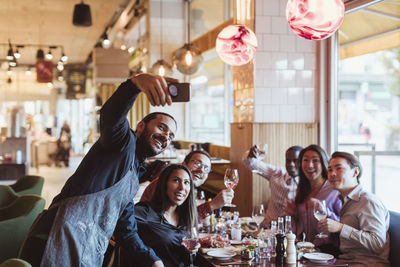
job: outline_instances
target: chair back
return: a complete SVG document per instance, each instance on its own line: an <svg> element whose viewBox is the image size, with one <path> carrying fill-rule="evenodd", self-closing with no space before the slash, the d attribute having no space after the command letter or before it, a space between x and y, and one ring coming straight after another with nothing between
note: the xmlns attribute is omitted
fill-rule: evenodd
<svg viewBox="0 0 400 267"><path fill-rule="evenodd" d="M13 258L7 260L1 264L0 263L0 267L31 267L33 266L29 263L21 259Z"/></svg>
<svg viewBox="0 0 400 267"><path fill-rule="evenodd" d="M0 185L0 208L8 205L15 200L18 196L15 192L10 186L4 185Z"/></svg>
<svg viewBox="0 0 400 267"><path fill-rule="evenodd" d="M33 195L24 195L19 197L6 207L0 208L0 263L7 259L17 257L20 248L34 220L35 220L39 213L43 211L45 204L45 200L39 196Z"/></svg>
<svg viewBox="0 0 400 267"><path fill-rule="evenodd" d="M390 253L389 257L390 265L392 267L396 267L400 266L400 213L392 211L389 211L390 215L389 233L390 239Z"/></svg>
<svg viewBox="0 0 400 267"><path fill-rule="evenodd" d="M9 186L14 190L14 191L20 195L27 195L32 194L40 196L41 194L44 182L44 178L41 176L29 175L25 175L27 176L23 176L17 180L17 182Z"/></svg>

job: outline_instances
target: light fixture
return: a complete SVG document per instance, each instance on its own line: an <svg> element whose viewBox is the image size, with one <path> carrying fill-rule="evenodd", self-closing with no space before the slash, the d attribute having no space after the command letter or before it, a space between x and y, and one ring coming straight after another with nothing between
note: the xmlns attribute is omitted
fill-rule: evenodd
<svg viewBox="0 0 400 267"><path fill-rule="evenodd" d="M135 50L136 49L132 46L128 48L128 53L130 53L130 54L134 52Z"/></svg>
<svg viewBox="0 0 400 267"><path fill-rule="evenodd" d="M184 74L190 75L195 73L201 66L203 59L201 52L198 48L191 44L190 43L190 4L191 0L186 0L187 4L187 16L188 20L187 27L187 43L182 47L177 50L174 56L174 63L179 71Z"/></svg>
<svg viewBox="0 0 400 267"><path fill-rule="evenodd" d="M32 73L31 69L29 66L25 73L26 76L30 76Z"/></svg>
<svg viewBox="0 0 400 267"><path fill-rule="evenodd" d="M233 66L240 66L246 64L251 61L254 57L256 52L257 46L257 40L256 36L252 30L244 25L229 25L222 30L218 35L216 42L216 50L220 58L226 63Z"/></svg>
<svg viewBox="0 0 400 267"><path fill-rule="evenodd" d="M46 55L45 56L46 59L48 60L52 60L53 58L52 51L51 53L51 49L50 47Z"/></svg>
<svg viewBox="0 0 400 267"><path fill-rule="evenodd" d="M120 50L124 50L123 51L127 49L126 45L124 44L122 44L120 48L122 49Z"/></svg>
<svg viewBox="0 0 400 267"><path fill-rule="evenodd" d="M106 30L107 32L107 28L103 33L101 37L102 41L102 47L105 49L109 49L111 46L111 41L109 39Z"/></svg>
<svg viewBox="0 0 400 267"><path fill-rule="evenodd" d="M67 57L64 53L64 51L62 51L61 60L62 62L66 63L68 60L68 55Z"/></svg>
<svg viewBox="0 0 400 267"><path fill-rule="evenodd" d="M17 62L15 58L13 57L14 58L10 61L8 61L9 66L12 67L16 67L17 66Z"/></svg>
<svg viewBox="0 0 400 267"><path fill-rule="evenodd" d="M321 40L330 37L340 26L344 18L344 5L343 0L288 0L286 8L286 16L289 26L296 35L309 40Z"/></svg>
<svg viewBox="0 0 400 267"><path fill-rule="evenodd" d="M19 51L20 46L16 46L16 51L14 52L14 56L17 60L18 59L22 56L21 55Z"/></svg>
<svg viewBox="0 0 400 267"><path fill-rule="evenodd" d="M158 61L154 63L152 67L152 72L160 76L166 76L166 75L171 73L172 71L172 67L167 61L163 59L163 27L162 23L163 13L163 8L162 1L160 1L160 24L159 22L160 30L160 49L161 59L157 60Z"/></svg>
<svg viewBox="0 0 400 267"><path fill-rule="evenodd" d="M64 70L64 65L62 61L59 61L57 64L57 70L62 71Z"/></svg>
<svg viewBox="0 0 400 267"><path fill-rule="evenodd" d="M74 7L73 18L73 25L78 26L87 27L92 25L92 21L91 16L90 6L83 3L83 0L80 4L76 4Z"/></svg>
<svg viewBox="0 0 400 267"><path fill-rule="evenodd" d="M15 57L14 56L12 48L9 48L6 58L6 59L10 61L11 60Z"/></svg>

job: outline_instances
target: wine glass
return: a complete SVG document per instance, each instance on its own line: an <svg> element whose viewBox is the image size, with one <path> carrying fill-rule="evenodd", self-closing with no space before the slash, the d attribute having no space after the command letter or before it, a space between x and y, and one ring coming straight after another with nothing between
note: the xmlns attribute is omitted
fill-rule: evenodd
<svg viewBox="0 0 400 267"><path fill-rule="evenodd" d="M200 247L200 241L199 243L198 233L196 227L192 227L192 229L190 233L184 237L182 241L182 245L189 251L190 255L190 263L189 267L194 267L193 262L193 258L196 254L197 249Z"/></svg>
<svg viewBox="0 0 400 267"><path fill-rule="evenodd" d="M319 221L326 218L327 216L327 210L325 200L321 200L315 199L313 209L314 217ZM321 232L322 233L317 234L316 237L317 238L325 238L329 237L325 234Z"/></svg>
<svg viewBox="0 0 400 267"><path fill-rule="evenodd" d="M233 169L227 168L225 172L224 179L224 183L226 187L226 188L234 190L238 184L239 180L238 170L237 169ZM230 207L236 207L236 205L231 203L225 203L225 205L223 206Z"/></svg>
<svg viewBox="0 0 400 267"><path fill-rule="evenodd" d="M260 225L262 221L263 221L265 216L264 211L264 205L262 204L258 204L260 205L256 205L253 209L252 216L253 221L256 222L258 228L260 228Z"/></svg>
<svg viewBox="0 0 400 267"><path fill-rule="evenodd" d="M264 159L268 151L268 144L258 144L256 145L259 151L258 152L257 159L262 160Z"/></svg>

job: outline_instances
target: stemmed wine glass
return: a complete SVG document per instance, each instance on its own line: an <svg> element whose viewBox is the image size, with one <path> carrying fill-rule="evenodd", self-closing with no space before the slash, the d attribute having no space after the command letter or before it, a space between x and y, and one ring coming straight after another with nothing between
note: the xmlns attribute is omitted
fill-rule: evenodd
<svg viewBox="0 0 400 267"><path fill-rule="evenodd" d="M319 221L326 218L327 216L327 210L325 200L320 200L316 199L314 202L313 210L314 214L314 217ZM329 237L325 234L321 232L322 233L317 234L316 237L317 238L325 238Z"/></svg>
<svg viewBox="0 0 400 267"><path fill-rule="evenodd" d="M226 188L234 190L238 184L239 180L238 170L237 169L233 169L227 168L225 172L224 179L224 183L226 187ZM231 203L225 203L225 205L223 206L230 207L236 207L236 205Z"/></svg>
<svg viewBox="0 0 400 267"><path fill-rule="evenodd" d="M257 149L258 149L256 158L261 161L262 160L264 159L268 151L268 144L258 144L256 145ZM251 171L256 174L260 174L260 172L258 170L254 169Z"/></svg>
<svg viewBox="0 0 400 267"><path fill-rule="evenodd" d="M189 267L194 267L193 262L193 258L196 254L197 250L200 246L200 244L197 229L196 227L192 227L192 229L190 233L188 233L188 235L184 237L182 241L182 245L189 251L190 255L190 263Z"/></svg>
<svg viewBox="0 0 400 267"><path fill-rule="evenodd" d="M258 228L260 228L260 225L262 221L263 221L265 216L264 212L264 208L263 204L258 204L260 205L256 205L253 209L252 216L253 221L255 221L257 225Z"/></svg>

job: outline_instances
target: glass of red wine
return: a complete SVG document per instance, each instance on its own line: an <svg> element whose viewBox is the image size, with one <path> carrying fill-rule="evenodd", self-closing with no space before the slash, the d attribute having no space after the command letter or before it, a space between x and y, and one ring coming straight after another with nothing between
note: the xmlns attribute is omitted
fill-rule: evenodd
<svg viewBox="0 0 400 267"><path fill-rule="evenodd" d="M191 232L186 235L183 239L182 241L182 245L189 251L190 255L190 263L189 267L194 267L193 263L193 259L196 254L197 250L200 246L197 229L196 227L192 227Z"/></svg>
<svg viewBox="0 0 400 267"><path fill-rule="evenodd" d="M226 187L226 188L234 190L238 184L239 180L238 170L237 169L233 169L227 168L225 172L224 179L224 183ZM231 203L225 203L225 205L223 206L230 207L236 207L236 205Z"/></svg>

